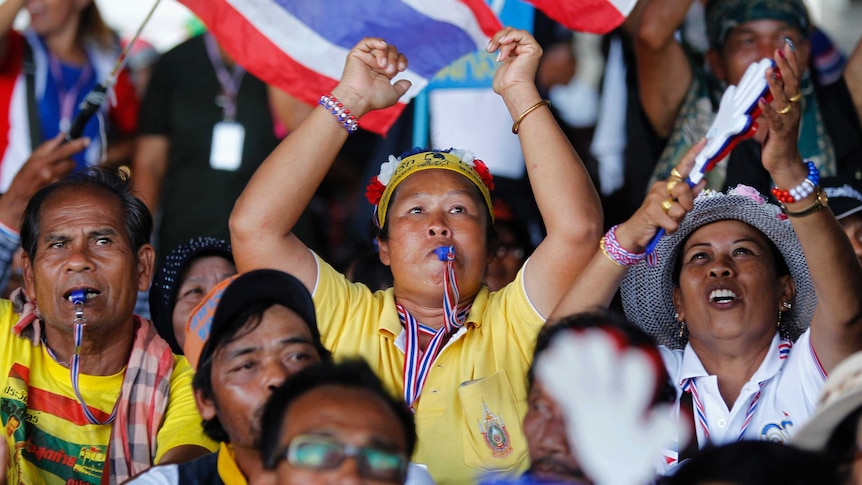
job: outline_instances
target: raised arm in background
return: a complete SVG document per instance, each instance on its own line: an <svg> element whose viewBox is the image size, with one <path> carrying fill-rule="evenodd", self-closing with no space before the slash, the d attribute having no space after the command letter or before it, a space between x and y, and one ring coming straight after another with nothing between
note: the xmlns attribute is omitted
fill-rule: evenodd
<svg viewBox="0 0 862 485"><path fill-rule="evenodd" d="M690 65L682 46L675 38L674 33L680 28L691 5L694 0L642 0L639 22L634 37L638 80L641 103L647 118L658 136L666 137L670 134L678 111L693 77Z"/></svg>

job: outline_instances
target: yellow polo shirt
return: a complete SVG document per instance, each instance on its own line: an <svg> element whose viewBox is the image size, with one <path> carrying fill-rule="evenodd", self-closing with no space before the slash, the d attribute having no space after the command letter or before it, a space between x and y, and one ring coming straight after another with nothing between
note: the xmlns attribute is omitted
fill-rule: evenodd
<svg viewBox="0 0 862 485"><path fill-rule="evenodd" d="M29 340L12 334L12 328L17 319L10 301L0 299L0 423L5 431L0 446L8 446L11 461L6 469L1 469L10 484L100 484L111 435L112 424L94 425L87 422L71 384L69 369L55 362L43 345L34 347ZM204 435L191 386L193 371L183 356L174 356L174 367L171 375L170 398L161 427L156 438L157 446L153 462L157 463L168 450L181 445L199 445L214 451L218 445ZM105 420L109 416L120 393L124 377L124 370L111 376L80 375L80 389L87 404L98 419Z"/></svg>
<svg viewBox="0 0 862 485"><path fill-rule="evenodd" d="M440 484L473 483L486 472L520 472L528 467L527 447L522 428L527 396L527 376L537 335L545 320L528 300L523 286L523 268L512 283L498 292L490 293L484 285L475 298L464 327L457 332L438 355L415 407L418 446L413 461L427 465L434 479ZM392 289L372 293L366 286L350 282L318 257L318 279L313 296L323 343L338 358L362 356L393 393L403 397L404 337L396 308Z"/></svg>

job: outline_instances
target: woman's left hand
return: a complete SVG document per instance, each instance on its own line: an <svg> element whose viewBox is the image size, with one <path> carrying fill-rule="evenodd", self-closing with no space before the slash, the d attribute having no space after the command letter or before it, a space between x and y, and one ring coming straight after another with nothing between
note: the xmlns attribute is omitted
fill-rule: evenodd
<svg viewBox="0 0 862 485"><path fill-rule="evenodd" d="M496 70L493 80L493 88L495 92L503 96L513 87L526 84L535 90L535 80L540 58L543 51L534 37L529 33L523 30L518 30L511 27L506 27L495 34L491 39L486 49L489 53L500 49L496 60L501 63Z"/></svg>
<svg viewBox="0 0 862 485"><path fill-rule="evenodd" d="M802 165L801 158L797 147L802 108L802 94L800 88L800 77L801 71L795 51L787 42L782 48L776 50L774 57L777 69L766 70L766 77L773 99L771 103L766 103L764 99L760 99L760 107L769 124L769 129L763 144L762 161L764 167L774 177L786 174L794 177Z"/></svg>

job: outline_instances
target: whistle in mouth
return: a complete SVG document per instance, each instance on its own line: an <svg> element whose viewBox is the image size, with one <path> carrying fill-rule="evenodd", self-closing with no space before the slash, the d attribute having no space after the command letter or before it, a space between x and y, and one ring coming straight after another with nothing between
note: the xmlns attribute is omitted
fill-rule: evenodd
<svg viewBox="0 0 862 485"><path fill-rule="evenodd" d="M72 303L77 305L80 304L84 304L86 292L82 289L72 291L70 296Z"/></svg>
<svg viewBox="0 0 862 485"><path fill-rule="evenodd" d="M455 259L454 252L454 246L441 246L433 250L438 257L440 261L447 261Z"/></svg>

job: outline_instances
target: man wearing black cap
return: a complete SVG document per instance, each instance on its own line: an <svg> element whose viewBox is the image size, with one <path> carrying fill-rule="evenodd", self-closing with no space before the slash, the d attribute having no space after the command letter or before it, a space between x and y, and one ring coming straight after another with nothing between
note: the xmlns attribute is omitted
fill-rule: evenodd
<svg viewBox="0 0 862 485"><path fill-rule="evenodd" d="M253 482L265 472L258 448L261 432L261 413L268 397L286 378L314 363L331 361L331 354L321 344L312 299L304 285L288 274L273 270L256 270L224 281L214 288L192 317L185 346L186 356L197 371L193 381L195 396L206 434L221 443L218 453L181 464L154 468L137 478L133 483L222 483L241 484Z"/></svg>
<svg viewBox="0 0 862 485"><path fill-rule="evenodd" d="M862 192L859 188L860 182L852 180L843 180L839 178L826 178L821 180L821 184L828 197L830 208L848 236L857 258L862 266Z"/></svg>
<svg viewBox="0 0 862 485"><path fill-rule="evenodd" d="M862 42L850 57L842 77L831 83L818 82L817 73L808 68L815 53L809 38L813 28L804 0L712 0L705 3L705 20L709 46L706 56L709 73L698 63L691 60L690 51L674 38L695 0L652 0L644 5L636 37L636 59L641 102L645 115L657 136L668 141L653 174L653 179L665 179L692 145L704 137L716 114L722 94L728 85L738 85L747 66L766 58L775 59L796 57L799 71L795 75L801 78L798 94L776 101L789 110L801 110L799 148L803 159L812 161L824 177L829 176L862 179L862 129L859 122L862 105ZM707 175L710 189L721 190L742 183L756 188L766 195L772 187L772 180L760 163L761 144L768 130L768 123L764 116L755 120L759 126L752 140L744 140L727 156L728 160Z"/></svg>

